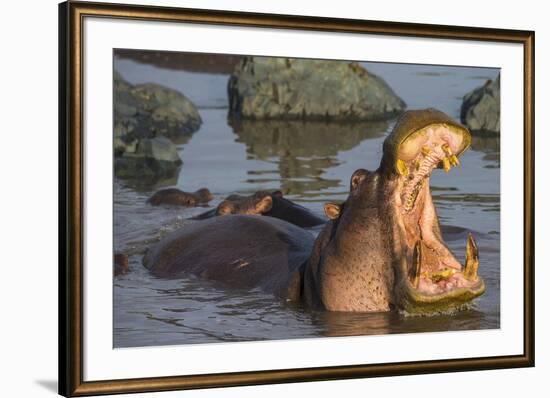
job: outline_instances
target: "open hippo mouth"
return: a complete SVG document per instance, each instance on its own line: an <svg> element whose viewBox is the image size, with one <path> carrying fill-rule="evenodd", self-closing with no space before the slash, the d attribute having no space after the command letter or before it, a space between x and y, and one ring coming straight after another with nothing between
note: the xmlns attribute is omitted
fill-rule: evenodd
<svg viewBox="0 0 550 398"><path fill-rule="evenodd" d="M428 112L409 112L404 120L400 120L394 132L384 144L385 162L391 161L392 171L397 177L397 188L394 195L395 213L402 241L400 263L397 293L400 307L411 313L428 313L451 310L462 306L485 291L485 284L478 274L479 261L477 244L472 234L467 237L465 263L461 265L442 239L439 222L432 200L429 184L430 175L435 168L441 168L448 172L459 164L459 156L470 146L471 136L467 129L455 122L439 111L431 110ZM419 125L423 127L415 129L409 127Z"/></svg>

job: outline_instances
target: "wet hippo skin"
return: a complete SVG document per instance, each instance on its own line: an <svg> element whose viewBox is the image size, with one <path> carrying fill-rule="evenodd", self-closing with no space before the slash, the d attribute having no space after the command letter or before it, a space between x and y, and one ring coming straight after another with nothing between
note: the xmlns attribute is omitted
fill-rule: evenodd
<svg viewBox="0 0 550 398"><path fill-rule="evenodd" d="M223 201L216 208L193 217L193 219L207 219L212 217L233 214L238 214L261 215L281 219L301 227L312 227L324 224L326 220L317 216L307 209L283 197L283 194L279 191L259 191L249 196L235 195L230 195Z"/></svg>
<svg viewBox="0 0 550 398"><path fill-rule="evenodd" d="M120 253L114 253L113 258L113 270L114 276L118 276L123 275L129 272L129 264L128 257L126 254Z"/></svg>
<svg viewBox="0 0 550 398"><path fill-rule="evenodd" d="M182 206L191 207L203 205L209 202L213 198L211 192L206 188L202 188L194 192L185 192L175 188L167 188L158 191L147 200L147 203L154 206L166 205L173 206Z"/></svg>
<svg viewBox="0 0 550 398"><path fill-rule="evenodd" d="M216 217L184 227L168 235L147 251L142 263L154 274L161 277L174 277L186 272L206 278L219 281L238 288L251 288L258 287L284 298L291 297L297 300L300 289L300 268L309 256L314 239L310 233L287 222L269 217L261 217L246 215L230 215L223 217Z"/></svg>
<svg viewBox="0 0 550 398"><path fill-rule="evenodd" d="M240 215L216 217L183 228L167 236L149 250L144 259L144 265L158 276L174 277L187 272L238 287L258 287L289 300L301 301L309 307L333 311L380 312L398 308L413 313L428 313L457 310L485 291L485 284L477 273L479 262L477 243L471 234L467 235L465 265L460 264L444 242L429 185L429 179L433 169L440 168L447 172L459 165L459 157L470 146L471 138L468 130L443 113L434 109L405 112L384 142L382 159L379 168L374 171L359 169L351 175L349 195L343 204L329 204L324 208L330 219L314 241L309 232L277 218Z"/></svg>

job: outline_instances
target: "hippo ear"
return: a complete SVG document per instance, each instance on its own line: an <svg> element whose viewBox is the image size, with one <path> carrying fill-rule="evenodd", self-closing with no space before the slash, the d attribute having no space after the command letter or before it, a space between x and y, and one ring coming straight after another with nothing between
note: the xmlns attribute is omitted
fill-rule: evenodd
<svg viewBox="0 0 550 398"><path fill-rule="evenodd" d="M213 196L209 190L210 189L204 188L200 188L196 193L202 201L207 202L213 199Z"/></svg>
<svg viewBox="0 0 550 398"><path fill-rule="evenodd" d="M354 191L367 176L369 172L367 170L363 169L357 169L353 174L350 181L350 191Z"/></svg>
<svg viewBox="0 0 550 398"><path fill-rule="evenodd" d="M218 206L216 211L217 215L226 215L233 214L235 209L234 210L234 206L231 202L227 201L222 201Z"/></svg>
<svg viewBox="0 0 550 398"><path fill-rule="evenodd" d="M255 208L257 214L263 214L271 210L273 204L273 200L271 196L269 195L265 195L261 200L256 203Z"/></svg>
<svg viewBox="0 0 550 398"><path fill-rule="evenodd" d="M341 213L342 205L341 205L334 203L327 203L324 205L324 209L326 216L330 219L338 219Z"/></svg>

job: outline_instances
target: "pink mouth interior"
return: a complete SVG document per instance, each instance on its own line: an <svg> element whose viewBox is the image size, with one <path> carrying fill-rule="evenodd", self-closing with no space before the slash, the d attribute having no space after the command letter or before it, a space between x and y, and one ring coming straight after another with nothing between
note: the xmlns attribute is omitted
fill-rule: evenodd
<svg viewBox="0 0 550 398"><path fill-rule="evenodd" d="M429 278L425 277L420 277L419 283L417 289L420 293L421 292L425 294L437 295L454 290L460 288L474 288L478 283L478 281L470 281L464 278L461 273L456 273L448 278L436 282Z"/></svg>
<svg viewBox="0 0 550 398"><path fill-rule="evenodd" d="M400 179L402 187L396 199L398 210L403 222L408 252L409 275L417 291L427 294L439 294L451 291L458 288L473 288L480 282L477 278L470 280L463 275L464 268L448 248L441 237L437 215L433 204L429 186L429 178L433 169L447 162L447 167L457 161L456 155L461 149L463 145L463 136L442 125L436 125L415 133L404 141L399 148L398 157L401 162L402 171ZM414 254L415 246L421 246L420 266L418 270L414 265Z"/></svg>

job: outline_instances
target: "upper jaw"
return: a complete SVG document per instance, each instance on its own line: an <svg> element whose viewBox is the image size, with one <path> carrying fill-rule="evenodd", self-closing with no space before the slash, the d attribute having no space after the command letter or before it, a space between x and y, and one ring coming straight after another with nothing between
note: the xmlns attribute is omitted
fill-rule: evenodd
<svg viewBox="0 0 550 398"><path fill-rule="evenodd" d="M415 158L423 147L438 147L445 143L450 148L449 161L451 165L454 160L453 155L458 159L469 147L471 143L471 135L468 129L444 113L432 108L427 109L407 111L397 121L390 135L385 139L383 147L383 158L381 164L381 168L385 173L402 175L402 170L399 161L408 163ZM445 169L447 161L437 166Z"/></svg>
<svg viewBox="0 0 550 398"><path fill-rule="evenodd" d="M413 140L413 143L405 141L402 148L397 152L399 156L396 162L396 167L402 184L401 201L402 210L405 214L411 212L415 206L419 194L423 189L433 170L438 167L443 168L445 172L449 172L452 166L456 167L460 164L457 155L460 152L461 144L458 139L451 134L445 127L439 127L437 128L429 129L425 137L421 140L419 139ZM415 149L416 153L411 149L412 144L417 145L421 145L419 149Z"/></svg>

